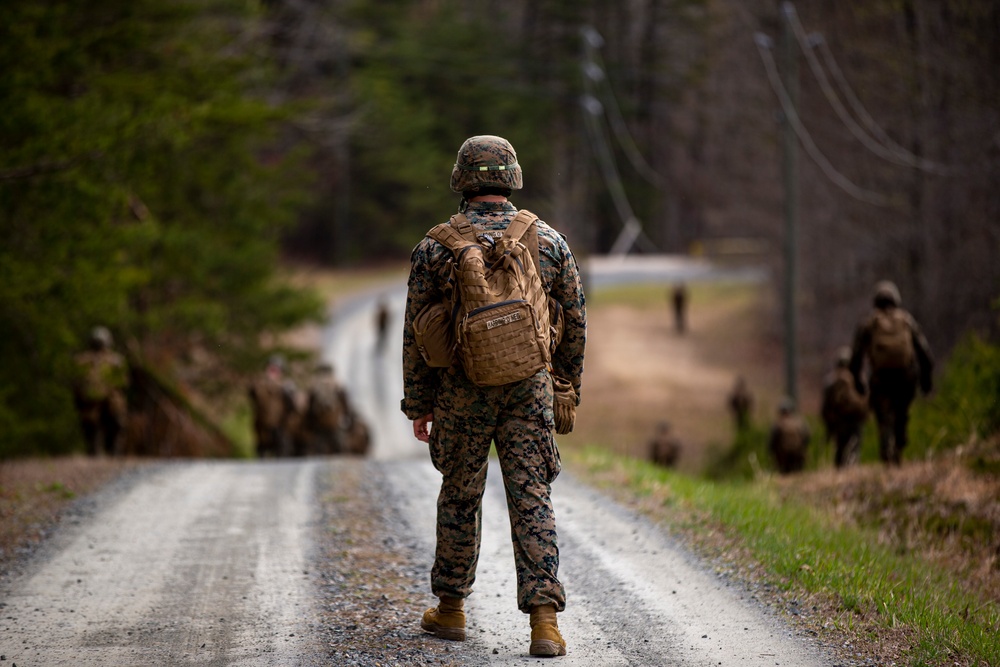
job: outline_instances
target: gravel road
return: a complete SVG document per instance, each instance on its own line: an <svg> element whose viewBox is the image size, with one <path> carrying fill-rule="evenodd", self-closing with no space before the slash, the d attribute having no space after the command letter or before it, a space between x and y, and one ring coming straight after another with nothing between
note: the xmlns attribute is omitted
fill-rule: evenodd
<svg viewBox="0 0 1000 667"><path fill-rule="evenodd" d="M459 645L422 635L417 626L421 610L432 603L426 576L433 558L434 510L439 478L397 407L401 391L397 356L382 357L373 349L374 294L337 312L323 348L374 429L373 455L368 459L318 459L271 462L180 462L163 464L100 493L86 514L64 524L44 551L20 573L0 580L0 664L34 667L61 665L412 665L524 665L546 661L527 657L527 618L515 608L513 558L499 467L491 465L483 513L484 539L476 590L468 602L469 640ZM612 665L832 666L838 663L809 637L793 631L736 586L709 572L662 530L563 473L553 487L562 556L560 573L569 594L568 609L559 616L569 653L556 664L601 667ZM399 288L386 292L398 317L403 296Z"/></svg>

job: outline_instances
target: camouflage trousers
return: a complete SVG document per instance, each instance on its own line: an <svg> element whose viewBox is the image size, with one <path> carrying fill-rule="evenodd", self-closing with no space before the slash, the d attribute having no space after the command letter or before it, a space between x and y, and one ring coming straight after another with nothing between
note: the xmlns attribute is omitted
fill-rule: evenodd
<svg viewBox="0 0 1000 667"><path fill-rule="evenodd" d="M883 462L898 465L901 461L902 450L906 447L908 440L909 409L916 395L917 382L911 373L904 371L883 370L872 374L870 381L870 404L878 425L880 457Z"/></svg>
<svg viewBox="0 0 1000 667"><path fill-rule="evenodd" d="M127 409L124 394L115 390L108 398L97 401L87 401L77 400L76 405L77 413L85 441L86 451L89 456L96 456L101 453L111 456L119 455L122 449L120 437L127 418Z"/></svg>
<svg viewBox="0 0 1000 667"><path fill-rule="evenodd" d="M850 467L859 463L863 423L851 422L837 426L832 433L835 444L834 464L838 468Z"/></svg>
<svg viewBox="0 0 1000 667"><path fill-rule="evenodd" d="M559 558L555 518L550 498L550 485L562 468L554 439L553 392L550 374L545 370L523 381L499 387L478 387L469 382L462 370L454 366L445 373L436 401L430 444L431 460L443 477L437 505L437 545L431 580L434 595L465 598L472 592L481 544L482 508L491 443L495 443L505 487L518 586L517 603L520 610L527 613L534 606L552 604L561 612L565 607L565 591L557 577Z"/></svg>

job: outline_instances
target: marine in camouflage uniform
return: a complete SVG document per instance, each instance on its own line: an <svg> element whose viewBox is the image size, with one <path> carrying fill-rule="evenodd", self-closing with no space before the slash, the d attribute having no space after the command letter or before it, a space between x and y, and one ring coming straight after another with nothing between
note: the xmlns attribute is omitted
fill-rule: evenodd
<svg viewBox="0 0 1000 667"><path fill-rule="evenodd" d="M270 358L264 371L249 386L248 393L253 413L253 421L256 440L256 455L261 458L273 456L280 457L290 456L293 452L292 430L293 424L298 418L297 409L297 390L292 380L284 378L285 366L283 358L277 355Z"/></svg>
<svg viewBox="0 0 1000 667"><path fill-rule="evenodd" d="M443 477L437 505L437 548L431 575L432 591L442 602L425 614L421 627L443 638L464 640L463 600L473 591L481 539L481 507L491 443L495 443L505 486L515 558L518 608L531 615L532 637L531 655L565 655L565 644L558 632L555 613L566 608L565 590L558 578L559 554L554 513L550 498L550 485L562 468L553 432L555 427L553 374L569 382L579 398L584 357L586 323L584 295L576 261L564 237L539 219L538 224L539 272L544 291L563 308L564 334L552 357L551 366L522 381L494 387L473 385L458 361L446 369L429 368L417 346L413 324L417 314L430 304L443 301L451 251L428 236L418 243L412 254L403 334L404 392L401 409L414 423L414 436L428 442L432 461ZM521 186L521 174L513 148L502 137L471 137L462 145L452 177L452 191L464 193L461 209L476 230L504 230L519 210L505 197Z"/></svg>
<svg viewBox="0 0 1000 667"><path fill-rule="evenodd" d="M735 425L738 432L746 430L749 426L751 412L753 404L753 397L743 376L737 376L734 387L728 398L728 402L730 410L733 415Z"/></svg>
<svg viewBox="0 0 1000 667"><path fill-rule="evenodd" d="M127 417L127 403L125 392L128 386L129 371L124 357L113 349L112 336L106 327L95 327L91 333L89 349L80 353L75 357L76 373L73 384L74 403L85 441L87 454L93 457L102 452L108 455L119 454L119 436Z"/></svg>
<svg viewBox="0 0 1000 667"><path fill-rule="evenodd" d="M681 449L681 445L680 441L674 433L670 423L665 421L659 423L655 435L649 444L650 460L654 463L666 467L673 467L678 459Z"/></svg>
<svg viewBox="0 0 1000 667"><path fill-rule="evenodd" d="M828 440L833 439L835 443L834 463L837 468L849 467L859 462L862 429L868 414L868 394L857 391L855 379L850 370L851 348L843 347L838 352L835 366L825 379L822 396L821 414L826 430Z"/></svg>
<svg viewBox="0 0 1000 667"><path fill-rule="evenodd" d="M344 452L344 426L346 407L343 399L342 390L335 377L332 364L324 362L317 365L307 390L307 405L305 411L305 440L304 455L315 455L338 454Z"/></svg>
<svg viewBox="0 0 1000 667"><path fill-rule="evenodd" d="M795 411L794 404L790 398L784 398L779 406L777 419L772 427L769 440L769 448L779 472L785 474L801 471L804 467L806 450L811 435L804 419Z"/></svg>
<svg viewBox="0 0 1000 667"><path fill-rule="evenodd" d="M686 318L689 295L687 287L684 282L679 282L673 286L670 294L670 298L673 308L675 329L678 334L683 334L686 330Z"/></svg>
<svg viewBox="0 0 1000 667"><path fill-rule="evenodd" d="M882 461L891 465L898 465L908 440L909 409L918 387L926 394L932 390L933 358L930 347L919 326L911 314L901 307L901 298L897 286L889 281L881 281L876 285L873 303L875 308L857 327L852 348L850 369L860 389L863 369L867 363L868 372L869 402L878 424L880 457ZM886 367L880 364L875 349L876 330L881 316L902 321L908 331L912 352L910 360L901 367Z"/></svg>

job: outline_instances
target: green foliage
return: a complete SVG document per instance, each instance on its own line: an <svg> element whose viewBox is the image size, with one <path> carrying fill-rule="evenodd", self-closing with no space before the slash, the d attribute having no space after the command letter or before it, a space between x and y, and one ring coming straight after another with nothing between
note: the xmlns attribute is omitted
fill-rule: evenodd
<svg viewBox="0 0 1000 667"><path fill-rule="evenodd" d="M950 449L968 442L972 438L983 438L1000 431L1000 346L972 334L956 346L938 379L934 393L927 399L918 401L912 410L909 457L921 457L929 453Z"/></svg>
<svg viewBox="0 0 1000 667"><path fill-rule="evenodd" d="M748 551L766 583L788 592L789 597L814 596L839 601L840 612L831 619L833 624L850 635L852 622L861 622L871 629L903 628L912 641L902 648L901 664L998 664L1000 647L995 638L1000 619L998 603L963 586L958 574L929 561L922 552L894 548L874 529L849 525L836 516L797 499L782 498L774 483L716 483L679 474L639 460L618 458L603 449L591 448L576 456L574 463L582 463L585 474L613 480L617 492L645 498L657 494L666 510L655 515L696 542L717 532L727 535Z"/></svg>
<svg viewBox="0 0 1000 667"><path fill-rule="evenodd" d="M500 12L495 16L463 9L467 3L443 2L432 9L407 3L400 10L353 17L366 20L355 59L360 63L353 75L352 90L363 113L353 140L354 219L365 221L364 230L354 230L354 241L376 242L378 252L408 253L429 227L445 220L455 211L460 197L449 190L449 178L459 146L467 137L478 134L499 134L510 140L518 152L527 191L541 189L545 149L536 138L552 111L552 100L523 84L531 61L516 31L504 31L498 40L494 26L505 19L502 6L490 7ZM525 205L523 193L515 193L512 199Z"/></svg>
<svg viewBox="0 0 1000 667"><path fill-rule="evenodd" d="M710 459L710 463L706 466L705 475L710 480L750 480L762 469L772 468L768 445L770 432L767 426L751 422L748 428L738 431L731 446L727 448L717 446L713 447L714 454Z"/></svg>
<svg viewBox="0 0 1000 667"><path fill-rule="evenodd" d="M0 387L0 455L71 451L80 443L66 385L72 356L94 324L106 324L130 350L184 350L197 343L231 364L254 360L260 332L281 330L319 312L317 299L275 284L276 234L293 219L307 182L297 170L298 155L270 150L286 113L267 104L257 94L269 77L268 67L255 53L257 17L252 4L225 0L157 2L11 0L0 5L0 231Z"/></svg>

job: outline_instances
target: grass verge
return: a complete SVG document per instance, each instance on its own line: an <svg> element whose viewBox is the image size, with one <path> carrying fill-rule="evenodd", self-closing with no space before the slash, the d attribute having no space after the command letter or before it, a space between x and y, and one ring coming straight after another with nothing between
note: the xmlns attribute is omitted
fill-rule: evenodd
<svg viewBox="0 0 1000 667"><path fill-rule="evenodd" d="M603 449L590 447L564 452L573 471L664 524L698 552L711 559L736 578L776 592L776 604L828 641L854 656L882 665L939 666L977 666L1000 665L1000 603L964 586L960 572L948 571L916 550L902 550L885 540L881 532L845 521L825 509L782 493L779 480L768 477L749 482L717 483L679 474L633 458L614 456Z"/></svg>

